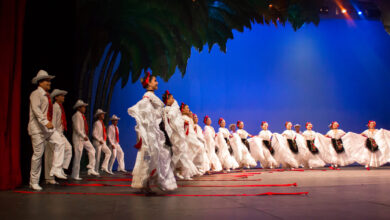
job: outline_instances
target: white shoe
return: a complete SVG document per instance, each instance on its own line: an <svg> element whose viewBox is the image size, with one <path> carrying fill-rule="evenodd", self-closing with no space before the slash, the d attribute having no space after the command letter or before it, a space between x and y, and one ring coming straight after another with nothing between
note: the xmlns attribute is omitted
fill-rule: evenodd
<svg viewBox="0 0 390 220"><path fill-rule="evenodd" d="M72 179L79 181L81 181L83 179L79 177L75 177Z"/></svg>
<svg viewBox="0 0 390 220"><path fill-rule="evenodd" d="M61 171L57 169L56 171L52 171L50 172L50 176L54 176L60 179L67 179L67 177L63 175Z"/></svg>
<svg viewBox="0 0 390 220"><path fill-rule="evenodd" d="M100 176L99 175L99 173L92 169L89 169L87 174L90 175Z"/></svg>
<svg viewBox="0 0 390 220"><path fill-rule="evenodd" d="M176 176L178 179L183 180L185 178L183 176L178 173L177 172Z"/></svg>
<svg viewBox="0 0 390 220"><path fill-rule="evenodd" d="M61 169L61 173L66 177L67 177L67 174L63 171L65 170Z"/></svg>
<svg viewBox="0 0 390 220"><path fill-rule="evenodd" d="M122 172L127 173L127 170L123 170L125 169L121 170L117 170L118 172Z"/></svg>
<svg viewBox="0 0 390 220"><path fill-rule="evenodd" d="M184 178L184 180L194 180L190 177L186 177L188 178Z"/></svg>
<svg viewBox="0 0 390 220"><path fill-rule="evenodd" d="M48 184L55 185L59 184L56 180L52 179L51 180L47 180L45 181L47 185Z"/></svg>
<svg viewBox="0 0 390 220"><path fill-rule="evenodd" d="M40 184L30 184L30 188L37 191L41 191L42 189L43 188L38 185Z"/></svg>

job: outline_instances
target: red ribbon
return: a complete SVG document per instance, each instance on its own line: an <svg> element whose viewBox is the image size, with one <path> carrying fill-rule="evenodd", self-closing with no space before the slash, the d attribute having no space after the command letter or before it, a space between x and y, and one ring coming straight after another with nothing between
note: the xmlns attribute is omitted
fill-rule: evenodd
<svg viewBox="0 0 390 220"><path fill-rule="evenodd" d="M103 138L105 142L107 139L107 133L106 128L104 124L103 120L100 120L101 124L102 124L103 132Z"/></svg>
<svg viewBox="0 0 390 220"><path fill-rule="evenodd" d="M190 122L186 121L184 123L184 129L186 129L186 136L188 136L189 132L189 123ZM187 125L187 130L186 128Z"/></svg>
<svg viewBox="0 0 390 220"><path fill-rule="evenodd" d="M115 126L115 130L116 140L118 144L119 142L119 132L117 126Z"/></svg>
<svg viewBox="0 0 390 220"><path fill-rule="evenodd" d="M89 131L88 127L88 123L87 122L84 114L82 114L82 116L84 123L85 134L88 135Z"/></svg>
<svg viewBox="0 0 390 220"><path fill-rule="evenodd" d="M133 146L137 149L140 149L142 146L142 138L140 138L140 139L136 145Z"/></svg>
<svg viewBox="0 0 390 220"><path fill-rule="evenodd" d="M279 195L308 195L309 192L296 192L288 193L290 192L285 193L271 192L264 192L266 193L248 194L192 194L194 195L188 194L163 194L158 196L180 197L224 197L243 196L258 196ZM49 192L27 191L14 191L15 193L30 194L46 194L67 195L92 195L113 196L146 196L145 194L125 193L100 193L78 192Z"/></svg>
<svg viewBox="0 0 390 220"><path fill-rule="evenodd" d="M61 109L61 120L64 132L65 131L67 131L67 124L65 112L63 105L59 103L59 105Z"/></svg>
<svg viewBox="0 0 390 220"><path fill-rule="evenodd" d="M145 89L149 83L150 79L150 72L148 71L146 75L146 77L144 81L143 80L142 85Z"/></svg>
<svg viewBox="0 0 390 220"><path fill-rule="evenodd" d="M48 100L48 104L47 119L48 121L52 122L53 114L53 106L49 93L46 93L46 96Z"/></svg>

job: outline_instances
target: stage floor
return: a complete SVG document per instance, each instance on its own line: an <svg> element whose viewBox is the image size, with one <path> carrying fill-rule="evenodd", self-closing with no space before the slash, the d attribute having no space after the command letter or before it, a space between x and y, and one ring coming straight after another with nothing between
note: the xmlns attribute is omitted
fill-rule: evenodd
<svg viewBox="0 0 390 220"><path fill-rule="evenodd" d="M252 219L256 218L267 219L390 219L390 166L368 170L361 167L349 167L338 170L331 170L327 168L310 170L298 169L294 171L273 169L254 169L225 174L215 174L194 178L194 181L178 181L179 188L174 192L167 194L153 188L157 192L157 196L144 196L129 187L131 179L130 174L103 175L99 178L82 176L83 181L61 181L61 185L52 186L42 185L45 189L40 193L34 193L26 187L11 191L0 192L0 219L133 219ZM269 192L286 194L277 195L263 194Z"/></svg>

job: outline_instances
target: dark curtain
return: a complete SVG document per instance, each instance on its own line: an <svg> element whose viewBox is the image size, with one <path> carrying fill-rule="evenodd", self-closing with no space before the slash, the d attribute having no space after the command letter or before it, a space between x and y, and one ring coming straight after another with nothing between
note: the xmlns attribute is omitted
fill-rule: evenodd
<svg viewBox="0 0 390 220"><path fill-rule="evenodd" d="M17 187L21 184L20 155L20 112L22 57L22 41L23 25L25 9L25 0L0 0L0 89L0 176L0 190L13 189Z"/></svg>

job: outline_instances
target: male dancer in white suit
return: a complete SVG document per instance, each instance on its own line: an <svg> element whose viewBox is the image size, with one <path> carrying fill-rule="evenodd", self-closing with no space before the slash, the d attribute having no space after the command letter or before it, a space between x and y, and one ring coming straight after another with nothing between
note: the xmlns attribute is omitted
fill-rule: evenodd
<svg viewBox="0 0 390 220"><path fill-rule="evenodd" d="M88 124L85 117L86 106L89 106L81 100L78 100L72 109L77 109L77 110L72 117L73 127L73 134L72 136L75 153L73 163L72 178L76 180L83 180L79 176L80 166L80 162L82 154L84 148L88 151L89 164L87 165L88 171L88 175L94 175L98 176L99 174L94 170L95 166L95 150L88 137Z"/></svg>
<svg viewBox="0 0 390 220"><path fill-rule="evenodd" d="M110 119L111 123L112 123L108 128L108 134L109 146L111 147L112 153L111 160L109 164L109 171L112 172L112 168L115 161L116 158L118 162L118 166L117 171L128 172L125 170L124 153L119 143L119 128L117 127L118 121L121 119L115 115L113 115Z"/></svg>
<svg viewBox="0 0 390 220"><path fill-rule="evenodd" d="M39 184L39 182L42 166L42 157L47 143L50 143L53 151L53 155L52 166L49 175L62 179L67 179L63 174L62 166L64 157L64 146L65 144L59 134L54 128L52 123L53 111L53 107L50 96L48 92L51 87L51 80L54 76L49 75L45 70L40 70L37 75L37 76L32 79L32 84L38 84L37 89L30 94L30 106L29 115L28 132L31 138L33 150L33 153L31 161L30 186L33 190L42 190Z"/></svg>
<svg viewBox="0 0 390 220"><path fill-rule="evenodd" d="M105 155L104 161L103 162L101 166L101 170L107 172L105 173L114 174L108 170L108 166L111 156L111 152L107 145L107 131L103 121L106 113L100 109L98 109L95 114L95 118L97 118L97 119L94 124L93 129L92 135L93 137L93 144L95 148L96 152L96 161L95 170L99 170L100 159L101 155L101 151L103 151Z"/></svg>
<svg viewBox="0 0 390 220"><path fill-rule="evenodd" d="M64 151L64 159L62 167L64 169L68 169L71 160L72 154L72 146L64 135L64 131L67 131L67 124L65 112L63 105L67 91L56 89L55 88L50 95L54 102L53 107L53 116L52 123L55 129L60 135L62 139L65 144ZM50 171L53 158L53 152L51 147L47 144L45 151L45 176L46 184L58 184L53 177L49 175L49 171ZM65 177L67 175L63 173Z"/></svg>

